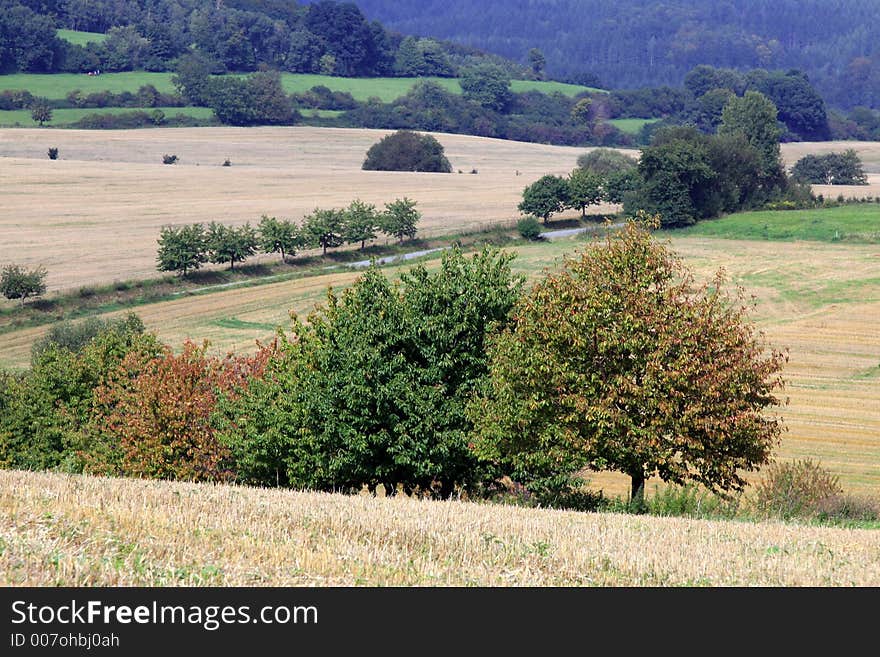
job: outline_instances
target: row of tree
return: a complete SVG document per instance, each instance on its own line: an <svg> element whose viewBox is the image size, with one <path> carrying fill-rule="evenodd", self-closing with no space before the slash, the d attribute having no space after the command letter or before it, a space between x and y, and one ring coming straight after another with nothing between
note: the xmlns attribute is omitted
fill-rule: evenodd
<svg viewBox="0 0 880 657"><path fill-rule="evenodd" d="M512 255L488 248L469 257L456 248L444 252L439 268L413 267L393 283L374 265L339 296L329 289L326 303L250 355L211 355L207 346L188 343L176 352L145 331L137 317L75 326L60 324L33 349L31 369L21 375L0 374L0 465L7 467L202 481L223 481L344 492L383 488L446 498L456 492L472 496L488 495L506 475L527 488L543 505L570 506L584 500L578 473L584 468L619 471L631 477L634 499L642 495L646 478L655 475L674 483L699 482L721 492L743 487L742 471L755 470L768 461L783 426L774 412L784 355L766 346L747 318L746 304L725 292L721 277L699 286L670 250L651 237L658 221L641 213L621 231L612 231L526 290L524 278L511 272Z"/></svg>
<svg viewBox="0 0 880 657"><path fill-rule="evenodd" d="M330 249L357 242L363 250L367 241L375 239L380 232L402 241L406 238L413 239L417 233L417 224L421 217L416 201L405 197L385 204L385 211L379 211L376 206L356 199L343 209L316 209L297 224L291 221L263 215L256 228L248 222L239 226L229 226L213 221L206 225L200 223L162 227L158 241L157 268L161 271L179 272L183 277L208 262L219 264L229 263L230 269L259 251L266 253L279 253L283 261L301 250L321 248L323 256Z"/></svg>

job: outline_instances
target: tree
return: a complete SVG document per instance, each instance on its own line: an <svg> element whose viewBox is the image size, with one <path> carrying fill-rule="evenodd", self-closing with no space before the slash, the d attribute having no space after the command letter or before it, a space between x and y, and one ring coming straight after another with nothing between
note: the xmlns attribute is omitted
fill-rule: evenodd
<svg viewBox="0 0 880 657"><path fill-rule="evenodd" d="M197 223L184 226L166 226L161 229L158 242L159 246L157 254L157 267L159 271L179 272L185 277L190 271L199 269L203 263L208 262L208 239L204 227L201 223Z"/></svg>
<svg viewBox="0 0 880 657"><path fill-rule="evenodd" d="M343 244L344 215L343 211L336 209L320 209L316 208L312 213L304 218L301 233L307 245L311 247L319 247L323 248L322 255L326 255L328 248L336 248Z"/></svg>
<svg viewBox="0 0 880 657"><path fill-rule="evenodd" d="M415 207L418 202L405 197L385 204L385 211L379 217L379 225L382 232L398 238L401 244L405 236L412 240L417 232L417 223L421 218L421 214Z"/></svg>
<svg viewBox="0 0 880 657"><path fill-rule="evenodd" d="M601 147L592 149L578 157L577 162L578 167L585 170L602 176L634 170L638 163L637 159L615 149Z"/></svg>
<svg viewBox="0 0 880 657"><path fill-rule="evenodd" d="M551 215L565 209L569 202L569 188L568 181L563 177L549 174L543 176L533 183L524 188L522 201L518 204L519 211L526 215L533 215L541 218L545 224Z"/></svg>
<svg viewBox="0 0 880 657"><path fill-rule="evenodd" d="M239 126L264 125L291 125L299 118L299 114L293 107L291 98L284 92L280 80L280 74L276 71L262 71L251 74L248 78L243 79L233 76L227 76L210 79L206 92L206 103L222 123Z"/></svg>
<svg viewBox="0 0 880 657"><path fill-rule="evenodd" d="M815 184L862 185L867 184L867 178L858 154L851 148L842 153L830 153L822 155L807 155L796 162L792 169L791 174L794 179L800 182Z"/></svg>
<svg viewBox="0 0 880 657"><path fill-rule="evenodd" d="M452 171L451 164L444 154L444 148L434 136L426 134L421 134L408 130L399 130L386 136L369 148L362 166L362 170L399 171L432 172L448 173Z"/></svg>
<svg viewBox="0 0 880 657"><path fill-rule="evenodd" d="M49 104L47 99L40 98L35 100L31 108L31 116L33 121L37 122L41 128L46 122L52 121L53 111Z"/></svg>
<svg viewBox="0 0 880 657"><path fill-rule="evenodd" d="M782 162L779 140L781 133L777 120L777 110L772 101L758 91L748 91L741 97L732 97L724 107L722 114L722 119L717 131L719 135L742 134L761 156L761 178L767 188L784 186L785 174Z"/></svg>
<svg viewBox="0 0 880 657"><path fill-rule="evenodd" d="M580 98L573 106L570 112L570 118L572 122L577 125L589 125L592 117L592 109L593 103L592 98Z"/></svg>
<svg viewBox="0 0 880 657"><path fill-rule="evenodd" d="M259 238L259 243L264 253L279 252L283 263L287 256L294 256L297 248L302 245L302 238L295 224L288 220L280 220L263 214L258 226Z"/></svg>
<svg viewBox="0 0 880 657"><path fill-rule="evenodd" d="M365 249L365 241L375 239L379 221L379 217L375 205L366 203L357 198L344 210L343 231L343 237L347 243L353 243L360 242L360 250Z"/></svg>
<svg viewBox="0 0 880 657"><path fill-rule="evenodd" d="M239 227L230 227L212 221L208 226L206 239L209 259L212 263L220 264L230 262L230 270L234 269L235 261L242 262L248 257L254 254L258 245L257 234L249 222Z"/></svg>
<svg viewBox="0 0 880 657"><path fill-rule="evenodd" d="M537 79L542 79L544 75L544 71L546 66L546 59L542 51L537 48L531 48L528 53L529 65L533 73Z"/></svg>
<svg viewBox="0 0 880 657"><path fill-rule="evenodd" d="M748 318L741 292L727 293L721 273L702 286L667 246L654 241L649 229L659 225L657 218L640 215L647 228L632 222L568 259L560 271L541 279L513 310L513 323L494 338L490 346L489 380L480 398L469 407L474 422L477 452L523 483L586 469L619 471L631 478L631 500L641 500L647 478L654 476L675 484L696 482L716 491L741 490L746 483L740 472L756 470L767 462L783 428L782 419L771 411L782 403L773 393L784 384L780 374L786 355L767 346Z"/></svg>
<svg viewBox="0 0 880 657"><path fill-rule="evenodd" d="M40 266L32 270L28 270L16 264L9 264L4 266L0 275L0 292L8 299L19 299L22 306L27 298L41 295L46 292L47 286L45 280L48 272L44 267Z"/></svg>
<svg viewBox="0 0 880 657"><path fill-rule="evenodd" d="M522 278L512 274L509 264L513 256L489 248L468 258L457 247L444 252L439 268L412 267L395 285L376 267L372 267L338 298L329 290L327 302L304 321L295 318L292 338L283 337L277 354L268 363L263 378L252 383L235 401L220 404L218 438L231 448L242 482L354 492L365 486L374 491L380 483L390 495L399 489L447 499L457 487L479 493L479 487L495 474L482 468L468 446L472 426L465 413L465 403L487 373L485 343L492 331L505 324L522 285Z"/></svg>
<svg viewBox="0 0 880 657"><path fill-rule="evenodd" d="M503 112L511 102L513 97L510 88L511 84L510 77L502 68L494 64L483 64L464 70L459 79L464 99L473 101L486 108L499 112Z"/></svg>
<svg viewBox="0 0 880 657"><path fill-rule="evenodd" d="M603 180L598 175L581 168L576 168L570 174L568 180L568 207L581 210L582 217L586 217L586 207L600 203L604 200Z"/></svg>
<svg viewBox="0 0 880 657"><path fill-rule="evenodd" d="M172 76L171 81L177 91L194 105L207 105L210 97L210 64L204 56L197 51L183 54L179 59Z"/></svg>

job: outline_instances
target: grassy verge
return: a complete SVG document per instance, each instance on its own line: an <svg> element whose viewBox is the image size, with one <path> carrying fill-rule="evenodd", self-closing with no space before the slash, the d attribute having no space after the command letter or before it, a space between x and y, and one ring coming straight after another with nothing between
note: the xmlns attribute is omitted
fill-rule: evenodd
<svg viewBox="0 0 880 657"><path fill-rule="evenodd" d="M873 203L859 203L819 209L780 211L763 211L740 213L713 220L705 220L691 227L669 231L670 235L710 237L729 239L795 241L799 240L810 241L873 244L880 243L880 205Z"/></svg>

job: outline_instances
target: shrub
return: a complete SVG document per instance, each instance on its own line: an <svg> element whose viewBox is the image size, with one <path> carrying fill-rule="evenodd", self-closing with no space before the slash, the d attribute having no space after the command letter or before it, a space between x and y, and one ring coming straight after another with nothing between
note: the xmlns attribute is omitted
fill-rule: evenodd
<svg viewBox="0 0 880 657"><path fill-rule="evenodd" d="M162 158L163 164L175 164L178 160L178 156L175 154L164 154Z"/></svg>
<svg viewBox="0 0 880 657"><path fill-rule="evenodd" d="M809 518L817 516L821 508L827 508L835 498L839 498L842 493L838 478L817 462L808 458L791 462L771 464L768 468L765 478L756 486L754 504L756 510L760 515L784 519L799 518Z"/></svg>
<svg viewBox="0 0 880 657"><path fill-rule="evenodd" d="M58 157L59 149L56 147L50 147L47 152L48 157L52 160L56 160Z"/></svg>
<svg viewBox="0 0 880 657"><path fill-rule="evenodd" d="M226 158L222 164L222 166L227 167L231 166L231 162L230 159Z"/></svg>
<svg viewBox="0 0 880 657"><path fill-rule="evenodd" d="M819 520L828 521L851 521L874 522L880 520L880 499L843 494L819 501L816 508L816 515Z"/></svg>
<svg viewBox="0 0 880 657"><path fill-rule="evenodd" d="M527 240L534 241L542 239L540 222L534 216L528 216L519 220L517 224L517 229L520 235Z"/></svg>
<svg viewBox="0 0 880 657"><path fill-rule="evenodd" d="M362 167L364 170L431 172L450 173L452 169L451 164L444 154L444 148L433 136L420 134L409 130L399 130L384 137L369 149Z"/></svg>
<svg viewBox="0 0 880 657"><path fill-rule="evenodd" d="M671 485L665 487L650 498L647 502L647 510L650 515L665 516L704 518L723 517L728 518L736 515L740 499L736 496L722 497L694 484L688 484L681 486Z"/></svg>

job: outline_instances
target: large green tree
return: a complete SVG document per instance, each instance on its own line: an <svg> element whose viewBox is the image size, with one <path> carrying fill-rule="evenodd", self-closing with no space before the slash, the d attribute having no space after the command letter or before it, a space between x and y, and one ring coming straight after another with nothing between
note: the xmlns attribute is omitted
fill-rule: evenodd
<svg viewBox="0 0 880 657"><path fill-rule="evenodd" d="M485 342L490 332L506 323L523 281L509 269L512 256L489 248L468 258L453 248L445 253L437 271L416 265L393 284L377 267L372 267L339 297L329 291L327 302L304 322L295 318L292 338L283 337L278 353L269 360L262 380L252 382L236 399L222 400L217 418L220 439L232 450L242 482L288 486L357 492L364 485L374 491L380 483L391 495L398 489L446 498L458 487L469 488L485 483L494 473L481 467L468 445L472 426L465 413L466 404L487 372Z"/></svg>
<svg viewBox="0 0 880 657"><path fill-rule="evenodd" d="M45 281L48 271L42 266L29 270L17 264L7 264L0 273L0 292L8 299L19 299L22 306L27 298L38 296L46 292L47 286Z"/></svg>
<svg viewBox="0 0 880 657"><path fill-rule="evenodd" d="M385 204L385 211L379 215L379 226L384 233L396 237L402 243L404 238L413 239L417 232L417 225L421 217L421 212L416 209L417 201L405 197Z"/></svg>
<svg viewBox="0 0 880 657"><path fill-rule="evenodd" d="M322 255L326 255L328 248L335 248L341 246L344 242L343 233L345 216L343 211L336 209L324 209L316 208L313 212L305 217L301 229L301 233L307 246L314 248L322 247Z"/></svg>
<svg viewBox="0 0 880 657"><path fill-rule="evenodd" d="M207 235L201 222L184 226L166 226L161 229L158 241L157 266L159 271L179 272L184 277L191 271L199 269L201 265L208 261L208 246Z"/></svg>
<svg viewBox="0 0 880 657"><path fill-rule="evenodd" d="M524 188L521 202L517 205L520 212L527 215L533 215L541 218L545 224L553 214L563 211L569 204L569 185L567 180L560 176L548 174L541 177L533 183Z"/></svg>
<svg viewBox="0 0 880 657"><path fill-rule="evenodd" d="M296 225L289 220L280 220L263 214L257 228L258 230L260 246L265 253L279 253L283 263L287 257L295 255L296 251L302 244L303 240Z"/></svg>
<svg viewBox="0 0 880 657"><path fill-rule="evenodd" d="M655 241L649 229L631 222L567 260L561 269L539 281L514 309L514 322L493 340L490 349L490 378L481 398L471 405L471 416L475 421L478 453L505 468L514 479L524 483L582 469L618 471L630 477L633 501L642 497L646 480L655 475L671 483L697 482L717 491L739 490L746 484L741 472L755 470L767 462L784 426L773 410L782 403L773 393L783 385L780 373L787 356L767 346L748 316L749 308L738 292L728 293L721 274L702 286L668 247ZM659 221L642 216L654 228Z"/></svg>
<svg viewBox="0 0 880 657"><path fill-rule="evenodd" d="M778 123L777 108L769 98L757 91L748 91L741 97L732 96L724 107L720 124L717 131L721 136L739 134L745 137L749 144L757 150L760 155L760 175L765 187L770 188L783 186L785 182L785 173L781 158L780 139L782 132Z"/></svg>

